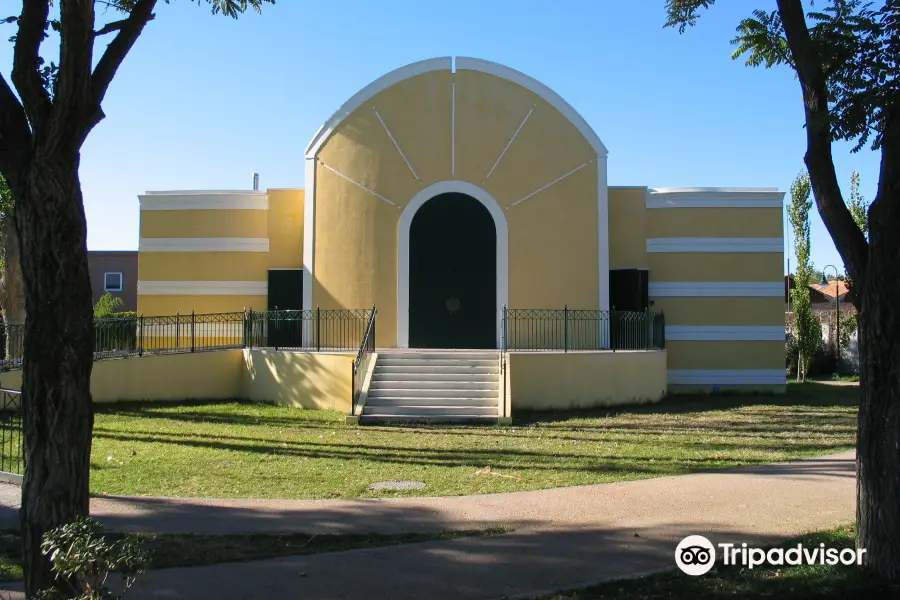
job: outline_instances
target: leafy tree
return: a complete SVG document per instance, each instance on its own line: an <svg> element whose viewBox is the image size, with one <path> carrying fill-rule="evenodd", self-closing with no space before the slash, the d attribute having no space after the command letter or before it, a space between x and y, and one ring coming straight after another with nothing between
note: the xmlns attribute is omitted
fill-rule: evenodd
<svg viewBox="0 0 900 600"><path fill-rule="evenodd" d="M738 24L734 58L745 56L750 66L786 66L795 73L802 95L806 143L805 159L817 208L858 291L852 300L859 313L860 377L861 398L857 442L857 512L859 545L867 549L868 567L892 581L900 582L900 366L900 260L900 126L900 0L863 3L859 0L821 0L813 6L822 10L808 12L802 0L776 0L777 8L769 13L758 9ZM868 209L868 238L854 219L838 185L832 146L835 140L856 141L855 152L868 144L880 153L880 174L875 198ZM703 9L712 7L716 0L666 0L667 24L682 31L695 24Z"/></svg>
<svg viewBox="0 0 900 600"><path fill-rule="evenodd" d="M787 206L793 232L795 257L796 255L795 289L791 290L791 297L794 315L794 332L798 354L797 365L797 381L804 381L811 361L821 339L821 326L812 309L809 287L816 273L810 262L810 235L809 212L812 207L810 182L807 173L800 173L791 186L791 203Z"/></svg>
<svg viewBox="0 0 900 600"><path fill-rule="evenodd" d="M117 309L121 307L123 301L121 297L114 296L109 292L107 292L99 298L93 309L93 315L95 319L109 318L115 316Z"/></svg>
<svg viewBox="0 0 900 600"><path fill-rule="evenodd" d="M26 310L23 387L24 452L28 467L24 476L21 513L26 593L30 598L53 582L52 566L39 547L44 533L88 514L89 465L93 412L90 390L94 328L86 245L86 224L78 170L81 147L93 128L105 117L102 104L111 82L146 26L156 17L154 9L167 6L171 0L23 0L20 13L5 20L14 26L11 84L0 73L0 168L16 201L14 214L19 241ZM235 18L252 8L257 11L275 0L195 0L211 7L212 13ZM56 49L47 42L53 31Z"/></svg>

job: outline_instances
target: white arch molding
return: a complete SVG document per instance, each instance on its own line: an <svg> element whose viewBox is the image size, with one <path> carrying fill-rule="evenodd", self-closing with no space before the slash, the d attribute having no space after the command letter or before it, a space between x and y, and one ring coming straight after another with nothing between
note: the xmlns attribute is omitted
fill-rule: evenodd
<svg viewBox="0 0 900 600"><path fill-rule="evenodd" d="M411 226L416 213L427 201L439 195L447 193L459 193L467 195L477 200L486 207L494 221L496 234L496 305L495 312L497 349L501 347L502 331L502 307L508 303L509 255L509 241L507 220L502 207L487 191L469 182L457 180L448 180L431 185L418 192L406 206L400 216L398 227L397 344L399 348L409 348L409 312L410 238Z"/></svg>
<svg viewBox="0 0 900 600"><path fill-rule="evenodd" d="M532 92L557 110L578 130L596 153L598 185L597 193L598 219L597 227L598 247L599 310L609 310L609 261L607 159L608 151L594 130L578 112L551 88L520 72L500 64L470 57L442 57L425 60L407 65L385 74L356 93L331 116L316 133L306 149L305 207L304 230L304 309L312 309L313 302L314 265L315 261L316 163L319 152L347 118L356 110L382 91L399 82L434 71L476 71L504 79ZM406 283L398 281L398 286L407 285L405 316L398 319L398 335L403 318L408 319L408 254ZM468 194L483 202L485 192L474 186L483 194L481 198L472 193ZM406 320L406 338L397 338L408 343L408 320ZM466 182L443 182L434 185L462 184ZM398 318L401 303L404 298L402 294L398 298ZM499 212L505 226L505 217L501 208ZM451 87L447 93L455 95L455 88ZM455 146L451 152L453 157L457 151ZM498 263L498 287L500 273ZM434 191L432 197L441 192ZM498 303L501 297L498 289Z"/></svg>

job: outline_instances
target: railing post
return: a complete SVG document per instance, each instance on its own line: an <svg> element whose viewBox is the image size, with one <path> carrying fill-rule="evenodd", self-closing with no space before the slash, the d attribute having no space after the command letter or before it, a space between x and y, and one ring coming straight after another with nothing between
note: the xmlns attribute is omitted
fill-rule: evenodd
<svg viewBox="0 0 900 600"><path fill-rule="evenodd" d="M248 328L248 336L249 340L248 344L251 351L253 347L254 331L254 320L252 306L249 309L248 319L249 323Z"/></svg>
<svg viewBox="0 0 900 600"><path fill-rule="evenodd" d="M138 354L141 358L143 354L143 340L144 318L142 312L139 316L139 342Z"/></svg>
<svg viewBox="0 0 900 600"><path fill-rule="evenodd" d="M316 351L319 352L321 348L320 339L320 308L317 304L316 309Z"/></svg>
<svg viewBox="0 0 900 600"><path fill-rule="evenodd" d="M506 352L508 345L508 315L507 306L503 305L502 309L501 320L501 351Z"/></svg>
<svg viewBox="0 0 900 600"><path fill-rule="evenodd" d="M195 312L196 311L192 310L191 321L191 352L195 352Z"/></svg>
<svg viewBox="0 0 900 600"><path fill-rule="evenodd" d="M567 303L564 307L564 353L567 353L568 349L568 314Z"/></svg>
<svg viewBox="0 0 900 600"><path fill-rule="evenodd" d="M274 349L277 351L279 347L280 328L279 323L279 313L277 305L276 305L274 310L275 314L275 331L276 333L275 338Z"/></svg>
<svg viewBox="0 0 900 600"><path fill-rule="evenodd" d="M175 349L177 350L179 347L180 330L179 323L179 314L180 313L176 312L175 327Z"/></svg>

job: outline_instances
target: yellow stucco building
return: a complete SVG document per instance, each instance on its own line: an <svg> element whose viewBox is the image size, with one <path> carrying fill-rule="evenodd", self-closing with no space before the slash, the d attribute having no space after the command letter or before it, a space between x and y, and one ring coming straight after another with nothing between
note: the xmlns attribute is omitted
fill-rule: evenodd
<svg viewBox="0 0 900 600"><path fill-rule="evenodd" d="M426 60L397 69L358 91L323 125L306 148L305 189L149 192L141 196L138 311L148 316L245 310L377 307L376 347L383 349L428 348L500 349L504 344L504 309L569 309L665 313L662 387L670 391L737 387L784 391L784 358L782 192L775 189L613 187L607 184L607 149L589 124L555 92L520 72L488 61L462 57ZM541 407L541 374L563 373L540 364L563 364L548 354L510 358L512 395L516 401L516 363L533 394L523 405ZM584 361L581 373L604 372L579 351L562 370ZM613 366L607 377L641 377L626 367ZM570 405L589 403L582 390L567 400ZM619 396L639 399L642 393L623 389ZM601 332L597 354L605 349Z"/></svg>

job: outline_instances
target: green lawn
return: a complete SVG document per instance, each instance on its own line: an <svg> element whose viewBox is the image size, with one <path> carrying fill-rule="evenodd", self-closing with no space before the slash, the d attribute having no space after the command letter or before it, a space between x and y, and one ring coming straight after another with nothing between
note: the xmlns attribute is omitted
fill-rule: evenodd
<svg viewBox="0 0 900 600"><path fill-rule="evenodd" d="M900 587L884 583L857 566L800 565L796 566L767 566L752 568L718 566L703 576L693 577L685 575L679 571L629 580L608 583L567 594L544 597L543 600L722 600L734 600L764 598L802 600L897 599L900 595ZM808 548L817 547L820 543L837 548L855 547L855 530L851 525L838 529L806 535L785 543L782 547L796 546L798 542Z"/></svg>
<svg viewBox="0 0 900 600"><path fill-rule="evenodd" d="M659 404L624 409L519 415L515 426L470 426L396 427L346 426L343 414L241 403L186 405L112 405L99 409L95 422L91 480L92 492L100 494L213 497L330 498L399 495L457 495L555 487L637 479L764 463L849 450L854 445L858 389L817 384L791 385L786 396L704 396L671 398ZM424 481L428 488L413 492L367 492L370 482L396 479Z"/></svg>

